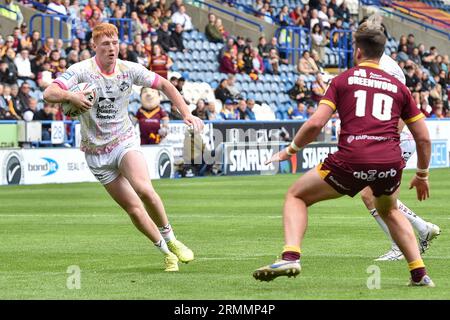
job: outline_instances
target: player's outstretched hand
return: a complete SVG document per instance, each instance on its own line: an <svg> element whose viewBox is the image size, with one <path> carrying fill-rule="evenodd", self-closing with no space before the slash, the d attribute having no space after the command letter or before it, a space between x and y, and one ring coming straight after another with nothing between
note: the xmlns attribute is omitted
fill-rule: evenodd
<svg viewBox="0 0 450 320"><path fill-rule="evenodd" d="M414 176L411 181L409 189L416 188L417 196L417 197L419 201L425 200L430 197L429 196L429 185L428 180L425 180L419 179L415 176Z"/></svg>
<svg viewBox="0 0 450 320"><path fill-rule="evenodd" d="M286 160L290 158L291 157L287 154L286 149L284 149L279 152L275 154L271 157L271 159L265 161L265 165L276 162L280 162Z"/></svg>
<svg viewBox="0 0 450 320"><path fill-rule="evenodd" d="M195 116L191 115L188 115L184 120L184 121L187 125L192 127L194 130L194 132L202 133L204 125L203 121L199 118Z"/></svg>
<svg viewBox="0 0 450 320"><path fill-rule="evenodd" d="M88 95L93 91L91 90L87 90L83 91L75 92L70 92L70 96L69 99L72 104L80 109L84 112L92 108L92 103L85 97Z"/></svg>

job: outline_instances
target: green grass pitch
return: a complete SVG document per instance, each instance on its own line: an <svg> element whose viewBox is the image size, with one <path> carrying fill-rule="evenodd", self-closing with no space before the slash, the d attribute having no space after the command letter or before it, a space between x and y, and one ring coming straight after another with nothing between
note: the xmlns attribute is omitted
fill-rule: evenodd
<svg viewBox="0 0 450 320"><path fill-rule="evenodd" d="M373 262L374 258L388 250L389 242L364 207L358 196L353 199L347 197L318 204L310 209L308 229L303 246L302 273L296 278L279 278L270 283L256 282L252 276L254 269L273 261L280 252L283 244L281 212L284 194L288 187L298 176L290 175L204 178L154 181L155 187L163 199L172 224L179 239L192 248L196 255L196 260L188 265L181 264L179 273L167 273L163 271L162 256L145 237L136 230L127 216L109 197L99 183L0 187L0 299L267 299L450 299L450 278L448 273L450 257L450 216L447 204L450 187L450 169L433 169L431 175L431 198L423 203L415 200L415 192L407 188L413 172L405 171L400 198L421 216L439 225L443 232L434 242L424 258L430 274L436 284L436 288L406 288L409 275L405 261L393 262ZM68 289L66 283L71 274L67 273L69 266L78 266L81 271L81 289ZM374 264L380 268L381 288L369 290L366 283L370 275L366 270Z"/></svg>

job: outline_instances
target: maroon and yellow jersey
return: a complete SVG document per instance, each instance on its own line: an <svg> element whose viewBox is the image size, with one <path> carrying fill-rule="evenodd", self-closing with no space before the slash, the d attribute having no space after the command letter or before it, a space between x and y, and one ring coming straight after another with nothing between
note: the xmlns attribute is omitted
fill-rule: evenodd
<svg viewBox="0 0 450 320"><path fill-rule="evenodd" d="M339 140L337 156L342 160L351 163L385 163L399 161L401 157L401 150L399 144L398 123L400 118L407 124L425 117L417 107L407 87L394 77L379 69L377 64L366 62L348 70L333 79L320 103L326 104L338 112L341 120L341 129Z"/></svg>
<svg viewBox="0 0 450 320"><path fill-rule="evenodd" d="M141 135L141 144L157 144L160 142L161 138L158 132L161 126L160 123L161 119L168 117L168 115L161 107L157 107L152 110L146 110L141 107L137 112L136 116L139 122L140 131Z"/></svg>

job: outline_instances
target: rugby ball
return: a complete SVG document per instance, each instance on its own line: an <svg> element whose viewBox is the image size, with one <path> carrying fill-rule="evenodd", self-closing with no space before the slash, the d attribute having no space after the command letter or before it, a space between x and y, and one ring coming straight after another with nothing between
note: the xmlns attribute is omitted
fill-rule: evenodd
<svg viewBox="0 0 450 320"><path fill-rule="evenodd" d="M87 99L94 104L96 103L97 97L96 85L89 83L80 83L70 88L69 91L73 92L77 92L89 90L90 91L86 96ZM62 105L63 112L66 116L75 117L80 115L84 112L83 111L69 102L64 102Z"/></svg>

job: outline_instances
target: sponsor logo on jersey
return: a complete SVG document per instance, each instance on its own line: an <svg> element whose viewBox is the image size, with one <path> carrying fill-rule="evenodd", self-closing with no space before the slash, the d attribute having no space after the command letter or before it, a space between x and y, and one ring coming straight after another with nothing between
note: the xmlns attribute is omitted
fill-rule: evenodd
<svg viewBox="0 0 450 320"><path fill-rule="evenodd" d="M374 181L377 179L384 179L394 177L397 175L397 170L393 169L389 169L391 170L377 172L379 171L375 170L368 170L367 172L363 171L353 172L353 176L357 179L368 181Z"/></svg>
<svg viewBox="0 0 450 320"><path fill-rule="evenodd" d="M130 84L128 82L124 81L119 85L119 89L122 93L123 92L127 91L130 87Z"/></svg>

